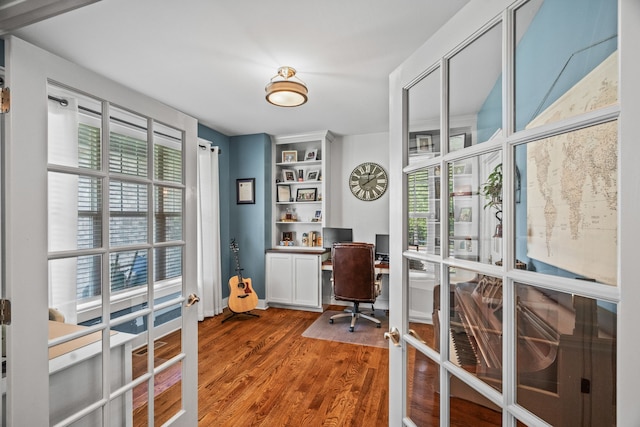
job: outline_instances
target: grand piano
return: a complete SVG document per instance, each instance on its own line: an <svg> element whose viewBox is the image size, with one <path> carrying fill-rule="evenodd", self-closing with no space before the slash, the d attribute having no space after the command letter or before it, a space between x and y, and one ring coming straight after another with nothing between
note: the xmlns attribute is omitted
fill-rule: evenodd
<svg viewBox="0 0 640 427"><path fill-rule="evenodd" d="M516 310L516 379L517 385L516 402L550 424L556 426L615 426L615 384L616 372L615 313L598 305L593 299L543 289L523 284L515 284ZM479 275L467 282L452 284L450 288L450 357L451 361L501 391L503 374L502 369L503 300L502 281L495 277ZM433 315L436 349L439 343L440 307L440 285L434 289L434 311ZM453 376L450 386L451 396L469 399L457 378ZM491 407L490 401L476 401L476 403Z"/></svg>

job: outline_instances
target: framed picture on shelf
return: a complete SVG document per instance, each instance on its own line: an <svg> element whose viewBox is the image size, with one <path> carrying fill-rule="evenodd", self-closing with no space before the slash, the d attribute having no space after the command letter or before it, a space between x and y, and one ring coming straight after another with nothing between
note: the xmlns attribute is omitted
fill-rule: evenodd
<svg viewBox="0 0 640 427"><path fill-rule="evenodd" d="M317 160L318 149L310 149L305 152L305 161L312 161Z"/></svg>
<svg viewBox="0 0 640 427"><path fill-rule="evenodd" d="M322 220L322 211L320 210L316 210L315 213L315 215L313 219L314 222L318 222Z"/></svg>
<svg viewBox="0 0 640 427"><path fill-rule="evenodd" d="M430 153L434 152L434 147L432 137L431 135L416 135L416 151L419 153Z"/></svg>
<svg viewBox="0 0 640 427"><path fill-rule="evenodd" d="M472 208L470 207L462 207L459 214L458 221L461 222L470 222L472 219Z"/></svg>
<svg viewBox="0 0 640 427"><path fill-rule="evenodd" d="M296 177L297 175L295 170L289 169L285 169L282 171L283 177L283 182L294 182L296 181Z"/></svg>
<svg viewBox="0 0 640 427"><path fill-rule="evenodd" d="M282 240L285 241L292 241L293 239L293 232L291 231L286 231L282 233Z"/></svg>
<svg viewBox="0 0 640 427"><path fill-rule="evenodd" d="M298 188L297 191L296 197L296 201L301 202L317 201L316 200L317 188Z"/></svg>
<svg viewBox="0 0 640 427"><path fill-rule="evenodd" d="M278 188L278 196L277 198L278 202L290 202L291 200L291 190L289 185L280 185L276 188Z"/></svg>
<svg viewBox="0 0 640 427"><path fill-rule="evenodd" d="M320 171L316 169L314 170L310 170L307 172L306 181L316 181L319 179Z"/></svg>
<svg viewBox="0 0 640 427"><path fill-rule="evenodd" d="M282 163L288 163L297 162L297 151L293 150L289 151L283 151L282 154Z"/></svg>
<svg viewBox="0 0 640 427"><path fill-rule="evenodd" d="M236 179L237 200L237 204L255 204L255 178L247 178L243 179Z"/></svg>

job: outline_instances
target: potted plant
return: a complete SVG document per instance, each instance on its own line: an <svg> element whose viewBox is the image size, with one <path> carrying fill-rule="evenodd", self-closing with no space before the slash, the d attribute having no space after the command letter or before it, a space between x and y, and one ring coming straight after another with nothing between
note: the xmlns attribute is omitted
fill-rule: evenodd
<svg viewBox="0 0 640 427"><path fill-rule="evenodd" d="M495 216L498 221L498 223L494 237L502 237L502 185L503 181L502 164L500 163L494 167L494 168L487 178L487 181L481 185L481 192L484 196L486 200L484 207L485 209L489 207L497 209L496 210Z"/></svg>

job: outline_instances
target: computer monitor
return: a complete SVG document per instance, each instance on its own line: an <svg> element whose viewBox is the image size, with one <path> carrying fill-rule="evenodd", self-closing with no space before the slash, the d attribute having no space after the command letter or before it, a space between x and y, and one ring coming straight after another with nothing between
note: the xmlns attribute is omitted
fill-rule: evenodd
<svg viewBox="0 0 640 427"><path fill-rule="evenodd" d="M331 249L334 243L348 243L353 241L353 234L351 228L345 228L323 227L322 231L323 245L324 248Z"/></svg>
<svg viewBox="0 0 640 427"><path fill-rule="evenodd" d="M376 234L375 243L375 247L376 259L388 262L389 260L389 234Z"/></svg>

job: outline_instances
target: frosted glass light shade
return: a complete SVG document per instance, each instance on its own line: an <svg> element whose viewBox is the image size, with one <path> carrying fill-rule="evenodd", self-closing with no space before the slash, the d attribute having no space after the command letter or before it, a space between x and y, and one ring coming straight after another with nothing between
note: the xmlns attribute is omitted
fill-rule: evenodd
<svg viewBox="0 0 640 427"><path fill-rule="evenodd" d="M288 67L282 67L278 70L278 74L265 86L266 96L266 100L273 105L285 107L293 107L301 105L307 102L308 98L307 96L308 92L306 85L295 76L295 69ZM281 77L282 80L273 80ZM299 81L289 80L293 78Z"/></svg>

